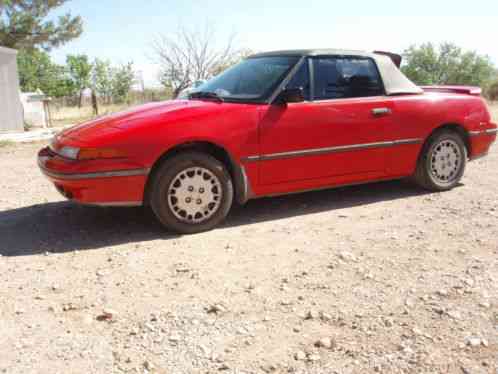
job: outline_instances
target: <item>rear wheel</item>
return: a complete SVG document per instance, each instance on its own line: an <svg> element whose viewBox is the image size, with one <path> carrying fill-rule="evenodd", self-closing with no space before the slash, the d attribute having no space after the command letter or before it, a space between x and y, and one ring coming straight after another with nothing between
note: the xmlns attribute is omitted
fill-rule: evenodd
<svg viewBox="0 0 498 374"><path fill-rule="evenodd" d="M233 199L233 187L230 175L223 164L216 159L209 155L194 151L183 153L164 162L157 171L152 182L151 205L156 216L165 227L180 233L195 233L210 230L223 221L230 209Z"/></svg>
<svg viewBox="0 0 498 374"><path fill-rule="evenodd" d="M419 158L416 171L414 177L416 183L426 189L434 191L441 191L448 190L456 186L460 181L464 173L467 160L467 151L463 139L458 133L448 130L442 130L431 136L425 145Z"/></svg>

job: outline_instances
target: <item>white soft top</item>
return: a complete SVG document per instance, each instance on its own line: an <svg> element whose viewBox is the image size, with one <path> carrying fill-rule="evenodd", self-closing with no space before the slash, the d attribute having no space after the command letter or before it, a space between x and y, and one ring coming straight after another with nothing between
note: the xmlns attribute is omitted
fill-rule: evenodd
<svg viewBox="0 0 498 374"><path fill-rule="evenodd" d="M416 85L405 76L388 56L376 54L372 54L372 58L376 61L378 68L384 84L385 90L387 95L412 94L422 94L424 90Z"/></svg>

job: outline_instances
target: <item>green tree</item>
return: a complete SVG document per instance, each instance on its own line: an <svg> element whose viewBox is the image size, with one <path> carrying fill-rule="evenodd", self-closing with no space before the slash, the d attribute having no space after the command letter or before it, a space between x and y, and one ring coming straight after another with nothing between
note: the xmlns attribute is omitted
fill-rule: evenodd
<svg viewBox="0 0 498 374"><path fill-rule="evenodd" d="M88 56L82 54L80 55L67 55L67 64L70 76L72 80L74 85L79 91L79 108L82 104L82 99L83 91L87 88L91 88L91 76L93 65L89 61Z"/></svg>
<svg viewBox="0 0 498 374"><path fill-rule="evenodd" d="M112 97L113 89L113 78L114 72L109 61L99 60L101 59L95 59L93 66L93 87L97 94L103 99L105 103L110 103Z"/></svg>
<svg viewBox="0 0 498 374"><path fill-rule="evenodd" d="M32 92L39 89L48 96L54 97L58 97L74 95L75 89L72 81L69 77L65 67L55 64L51 61L50 57L46 52L34 49L30 50L21 50L18 54L18 66L21 89L25 92Z"/></svg>
<svg viewBox="0 0 498 374"><path fill-rule="evenodd" d="M61 16L55 21L46 19L50 12L67 2L69 0L0 0L0 45L17 49L29 49L38 47L46 50L60 46L69 41L80 36L82 32L82 19L78 16L74 17L69 13Z"/></svg>
<svg viewBox="0 0 498 374"><path fill-rule="evenodd" d="M489 86L487 92L487 96L490 100L494 101L498 100L498 80L496 80L491 84Z"/></svg>
<svg viewBox="0 0 498 374"><path fill-rule="evenodd" d="M412 46L404 52L405 60L402 70L408 78L420 85L457 84L466 85L487 86L492 78L494 73L494 67L488 56L483 56L471 51L465 51L451 43L444 43L436 47L431 43L427 43L419 46Z"/></svg>
<svg viewBox="0 0 498 374"><path fill-rule="evenodd" d="M115 102L125 102L132 87L135 82L135 75L133 69L133 63L129 63L114 69L112 83L112 92Z"/></svg>

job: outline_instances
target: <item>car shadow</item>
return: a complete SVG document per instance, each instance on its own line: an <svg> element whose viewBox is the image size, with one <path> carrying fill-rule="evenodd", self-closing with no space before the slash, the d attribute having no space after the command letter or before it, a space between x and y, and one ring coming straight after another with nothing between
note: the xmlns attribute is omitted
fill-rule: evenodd
<svg viewBox="0 0 498 374"><path fill-rule="evenodd" d="M46 252L59 253L77 250L96 249L108 246L147 241L158 239L168 240L179 236L166 232L158 223L150 209L138 208L103 208L78 205L67 201L62 201L0 211L0 254L4 256L20 256L38 254ZM243 206L234 206L222 227L232 227L333 210L426 194L428 193L404 181L391 181L387 182L369 184L296 194L277 197L252 200Z"/></svg>

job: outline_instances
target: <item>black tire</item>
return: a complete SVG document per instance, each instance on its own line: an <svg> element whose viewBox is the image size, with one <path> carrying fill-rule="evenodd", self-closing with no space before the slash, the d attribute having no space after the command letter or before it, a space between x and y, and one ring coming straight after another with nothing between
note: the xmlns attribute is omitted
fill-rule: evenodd
<svg viewBox="0 0 498 374"><path fill-rule="evenodd" d="M459 133L449 130L442 130L435 133L428 139L423 148L419 157L416 170L413 178L416 183L423 188L432 191L443 191L452 189L460 182L465 170L467 159L467 150L464 141ZM437 167L438 157L440 153L444 159L445 155L452 158L447 164L442 165L443 169ZM440 163L446 163L440 159Z"/></svg>
<svg viewBox="0 0 498 374"><path fill-rule="evenodd" d="M150 203L153 211L158 219L166 228L182 234L191 234L211 230L222 222L226 217L231 207L234 194L232 181L229 173L222 163L210 155L194 151L187 151L165 161L157 170L153 176L150 198ZM212 176L207 180L214 185L216 193L221 192L217 199L213 195L213 203L218 206L209 213L207 209L208 205L199 206L198 220L205 219L200 222L192 222L193 217L184 210L179 209L179 203L174 194L178 190L185 194L184 180L188 182L189 178L199 177L191 170L197 170L201 176L202 170L208 171L202 175ZM200 196L197 191L193 191L193 199ZM179 188L172 185L174 181L179 182ZM189 170L193 176L187 176ZM187 195L185 201L191 197ZM183 219L181 213L185 213ZM191 205L183 205L189 207Z"/></svg>

